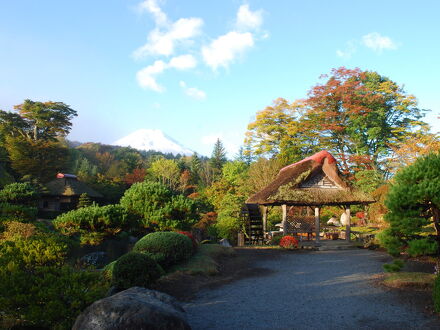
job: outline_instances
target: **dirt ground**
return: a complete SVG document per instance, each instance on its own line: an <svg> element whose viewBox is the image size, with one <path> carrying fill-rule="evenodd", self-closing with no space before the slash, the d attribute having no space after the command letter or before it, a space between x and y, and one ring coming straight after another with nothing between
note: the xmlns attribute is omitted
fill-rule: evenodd
<svg viewBox="0 0 440 330"><path fill-rule="evenodd" d="M275 259L288 252L282 250L272 249L234 248L237 253L234 257L223 257L215 261L219 264L220 273L212 276L194 275L190 275L178 272L169 276L165 279L161 279L156 285L155 289L169 294L182 301L190 301L201 289L208 288L214 288L243 278L267 276L273 272L269 269L256 267L255 263L259 261L270 259Z"/></svg>
<svg viewBox="0 0 440 330"><path fill-rule="evenodd" d="M176 273L166 279L161 281L157 284L156 289L169 294L175 297L181 301L191 301L200 290L205 289L213 289L221 286L241 279L253 277L262 277L270 275L275 272L267 268L256 267L255 263L267 260L275 260L286 254L306 254L311 252L302 250L296 251L286 251L275 249L236 248L237 256L230 258L223 258L216 260L219 264L220 268L220 274L212 276L192 275L181 273ZM371 282L372 286L380 287L393 293L398 296L398 300L403 304L408 305L430 315L434 314L431 294L430 290L410 289L393 289L385 287L381 283L382 275L378 274ZM432 272L434 267L431 261L414 259L407 261L404 271ZM384 255L380 260L385 263L391 261L390 257Z"/></svg>

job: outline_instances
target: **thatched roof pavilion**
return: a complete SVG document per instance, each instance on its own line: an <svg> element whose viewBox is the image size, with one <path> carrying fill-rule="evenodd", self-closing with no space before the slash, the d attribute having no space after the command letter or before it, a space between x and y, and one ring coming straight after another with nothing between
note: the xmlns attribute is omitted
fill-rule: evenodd
<svg viewBox="0 0 440 330"><path fill-rule="evenodd" d="M46 190L42 193L42 197L40 201L40 209L47 211L65 211L74 208L78 202L80 195L86 193L91 199L98 199L103 197L100 193L96 191L83 182L79 181L75 175L69 174L58 173L55 179L44 185Z"/></svg>
<svg viewBox="0 0 440 330"><path fill-rule="evenodd" d="M58 173L56 179L51 181L45 185L48 192L44 194L55 196L67 196L65 197L79 196L85 193L90 197L95 198L99 198L103 197L102 195L87 185L83 182L79 181L76 175L68 174Z"/></svg>
<svg viewBox="0 0 440 330"><path fill-rule="evenodd" d="M341 176L338 168L336 159L328 152L324 150L315 154L296 163L287 166L281 169L275 179L263 189L252 196L246 202L246 204L257 204L263 207L263 228L266 228L266 218L267 206L282 206L283 210L283 227L286 231L287 206L306 206L315 208L315 227L317 240L319 237L319 213L322 206L336 205L345 207L348 218L350 214L350 205L369 204L376 201L362 192L350 186ZM349 234L349 224L347 230Z"/></svg>

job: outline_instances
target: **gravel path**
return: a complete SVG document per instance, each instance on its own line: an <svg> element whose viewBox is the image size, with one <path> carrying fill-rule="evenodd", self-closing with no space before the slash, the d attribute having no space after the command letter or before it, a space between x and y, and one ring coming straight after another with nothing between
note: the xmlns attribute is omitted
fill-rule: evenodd
<svg viewBox="0 0 440 330"><path fill-rule="evenodd" d="M387 257L380 252L357 250L325 251L285 254L275 259L258 262L255 266L271 269L275 271L266 276L247 278L210 290L204 290L198 293L195 299L184 306L193 329L353 329L440 329L437 318L426 314L407 304L403 304L394 293L380 287L372 285L372 275L382 272L382 266Z"/></svg>

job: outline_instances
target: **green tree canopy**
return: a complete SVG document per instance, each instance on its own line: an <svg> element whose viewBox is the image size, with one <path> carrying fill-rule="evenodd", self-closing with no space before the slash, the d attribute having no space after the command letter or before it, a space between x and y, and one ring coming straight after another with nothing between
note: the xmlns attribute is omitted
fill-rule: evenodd
<svg viewBox="0 0 440 330"><path fill-rule="evenodd" d="M188 230L192 224L196 221L197 217L196 210L196 204L190 199L181 195L175 194L166 186L156 182L144 182L133 184L129 189L125 191L124 195L119 202L125 209L141 218L141 223L145 228L165 230L175 229Z"/></svg>
<svg viewBox="0 0 440 330"><path fill-rule="evenodd" d="M246 141L253 146L257 155L275 156L285 163L299 160L321 149L327 149L342 160L342 169L348 173L353 166L357 169L380 170L384 175L389 175L388 160L394 152L393 147L397 148L416 132L423 134L428 126L422 119L425 111L418 108L416 98L406 93L402 86L377 73L358 69L350 70L342 67L332 70L330 76L322 76L325 80L323 84L318 84L309 91L307 99L290 103L283 99L276 100L273 105L257 113L256 121L249 123Z"/></svg>
<svg viewBox="0 0 440 330"><path fill-rule="evenodd" d="M215 143L210 161L210 166L218 171L222 171L221 170L223 166L226 162L227 161L225 149L220 139L217 139L216 143Z"/></svg>
<svg viewBox="0 0 440 330"><path fill-rule="evenodd" d="M384 233L383 241L385 242L385 246L393 253L398 253L403 246L418 244L410 242L425 239L420 235L428 230L431 225L435 228L435 241L440 242L440 153L433 153L417 159L415 163L400 170L394 177L394 181L386 198L385 203L389 211L384 218L390 225L389 229Z"/></svg>
<svg viewBox="0 0 440 330"><path fill-rule="evenodd" d="M17 113L4 112L0 110L0 126L2 131L6 134L14 136L19 136L36 141L40 139L49 140L56 140L57 137L66 136L69 132L72 125L71 121L78 113L62 102L37 102L26 99L23 104L17 105L13 108L19 112Z"/></svg>
<svg viewBox="0 0 440 330"><path fill-rule="evenodd" d="M29 100L25 100L23 104L18 105L14 107L18 113L7 112L0 109L0 134L7 152L12 169L23 176L30 176L39 180L45 181L54 176L56 172L65 167L68 155L67 147L58 141L59 139L67 135L70 130L72 125L71 120L77 115L76 111L72 109L67 105L61 102L37 102Z"/></svg>
<svg viewBox="0 0 440 330"><path fill-rule="evenodd" d="M175 190L179 187L180 170L176 161L171 159L159 158L151 164L149 171L151 175L163 185L169 186L168 187L173 190Z"/></svg>

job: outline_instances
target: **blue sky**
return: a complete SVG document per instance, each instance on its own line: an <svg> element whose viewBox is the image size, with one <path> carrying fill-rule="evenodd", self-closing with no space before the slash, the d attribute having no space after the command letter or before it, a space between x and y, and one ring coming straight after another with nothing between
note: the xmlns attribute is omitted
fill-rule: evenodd
<svg viewBox="0 0 440 330"><path fill-rule="evenodd" d="M319 76L341 66L376 71L404 86L405 90L418 98L420 107L433 110L426 118L436 132L440 131L440 100L438 90L440 71L440 19L440 1L302 1L224 0L220 1L186 0L107 0L95 1L16 0L0 2L0 109L10 110L25 99L65 102L79 112L69 138L73 140L110 143L140 128L160 129L185 146L202 154L209 155L216 137L221 138L232 156L243 141L247 125L258 112L280 96L292 100L305 97L309 89L319 81Z"/></svg>

